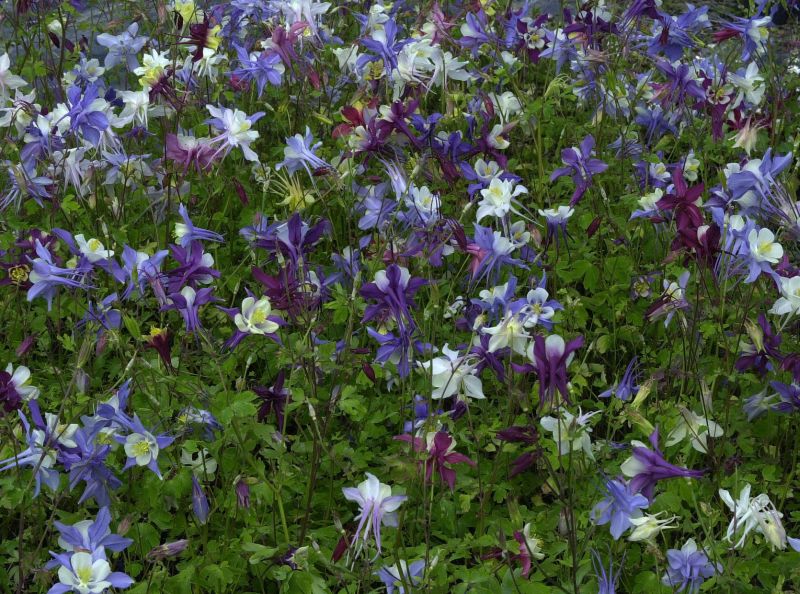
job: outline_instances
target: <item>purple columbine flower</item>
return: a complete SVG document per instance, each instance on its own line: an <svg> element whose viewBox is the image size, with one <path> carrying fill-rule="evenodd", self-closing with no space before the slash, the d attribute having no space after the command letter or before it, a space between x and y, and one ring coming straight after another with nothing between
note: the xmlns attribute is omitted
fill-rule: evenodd
<svg viewBox="0 0 800 594"><path fill-rule="evenodd" d="M784 358L779 349L782 339L781 335L774 333L770 324L765 315L761 313L758 318L758 327L747 321L746 326L753 344L746 344L735 364L736 370L741 372L752 369L763 378L773 367L769 359L780 361Z"/></svg>
<svg viewBox="0 0 800 594"><path fill-rule="evenodd" d="M554 404L556 391L560 393L565 403L569 403L567 368L574 356L574 352L583 346L584 338L580 336L566 343L561 336L553 334L545 338L540 335L534 336L533 344L529 345L527 355L532 364L528 363L522 365L512 364L513 369L524 374L536 370L539 382L539 405L540 411L547 402Z"/></svg>
<svg viewBox="0 0 800 594"><path fill-rule="evenodd" d="M606 398L614 395L625 403L637 394L639 387L637 383L638 369L638 359L635 355L627 366L622 378L618 384L609 388L599 395L600 398Z"/></svg>
<svg viewBox="0 0 800 594"><path fill-rule="evenodd" d="M551 182L562 176L571 175L576 187L569 205L574 207L592 184L593 175L601 173L608 169L608 165L602 161L592 157L595 141L592 135L588 135L581 141L580 146L563 150L561 154L565 167L556 169L550 177Z"/></svg>
<svg viewBox="0 0 800 594"><path fill-rule="evenodd" d="M589 515L596 525L610 524L610 530L612 537L616 540L628 529L632 526L631 518L638 518L642 516L641 509L649 508L649 501L640 493L632 492L630 485L621 480L615 479L607 479L605 485L608 496L596 504Z"/></svg>
<svg viewBox="0 0 800 594"><path fill-rule="evenodd" d="M100 98L98 86L90 83L83 94L80 87L72 86L67 91L69 110L65 117L69 117L70 130L79 132L83 138L96 147L100 144L101 135L109 126L109 122L105 113L96 108L95 101Z"/></svg>
<svg viewBox="0 0 800 594"><path fill-rule="evenodd" d="M317 224L311 225L303 221L299 213L295 212L286 222L276 222L263 229L253 230L254 239L253 243L257 247L265 249L274 257L282 256L290 260L292 267L296 268L301 260L305 260L310 253L312 248L330 231L330 224L326 219L322 219Z"/></svg>
<svg viewBox="0 0 800 594"><path fill-rule="evenodd" d="M292 137L286 138L286 146L284 149L284 160L276 165L276 171L286 167L288 172L292 174L301 169L305 169L309 175L313 175L313 172L322 169L330 169L333 167L322 159L317 156L314 152L323 144L320 142L314 143L314 138L308 126L306 128L305 135L297 134Z"/></svg>
<svg viewBox="0 0 800 594"><path fill-rule="evenodd" d="M455 488L456 472L450 465L461 463L466 463L475 468L477 464L465 455L454 451L455 441L446 431L429 432L425 438L417 437L407 434L395 436L395 440L409 442L415 452L422 452L426 453L426 459L418 461L419 466L425 469L425 481L430 482L433 472L437 471L442 482L446 483L453 492Z"/></svg>
<svg viewBox="0 0 800 594"><path fill-rule="evenodd" d="M689 594L696 594L704 581L718 573L722 573L722 565L718 563L712 563L705 552L698 550L696 543L693 539L689 539L680 550L672 549L667 551L668 568L661 581L665 585L673 588L675 592L685 592Z"/></svg>
<svg viewBox="0 0 800 594"><path fill-rule="evenodd" d="M391 496L391 486L382 483L372 474L366 473L367 479L359 484L357 488L349 487L343 489L344 496L347 500L358 503L360 510L355 519L360 520L353 538L352 543L356 543L361 535L362 542L366 543L371 530L374 534L378 555L381 551L381 525L397 527L397 516L396 511L407 497L403 495Z"/></svg>
<svg viewBox="0 0 800 594"><path fill-rule="evenodd" d="M191 135L179 135L168 133L166 137L165 157L173 161L183 166L184 175L192 166L198 173L207 172L218 155L209 138L197 138Z"/></svg>
<svg viewBox="0 0 800 594"><path fill-rule="evenodd" d="M392 318L403 328L414 326L411 309L416 307L414 296L419 289L428 283L426 279L412 277L407 269L396 264L391 264L386 269L376 273L373 282L363 285L359 292L363 298L376 301L366 307L362 322L368 322L375 319L382 321Z"/></svg>
<svg viewBox="0 0 800 594"><path fill-rule="evenodd" d="M800 411L800 384L795 383L787 384L777 381L773 381L769 384L776 391L781 403L773 404L771 408L776 412L787 414L793 412Z"/></svg>
<svg viewBox="0 0 800 594"><path fill-rule="evenodd" d="M497 437L499 440L513 443L521 443L530 448L530 450L522 454L512 462L510 476L512 478L530 468L541 456L541 448L539 445L539 433L536 426L531 425L529 426L512 426L497 432Z"/></svg>
<svg viewBox="0 0 800 594"><path fill-rule="evenodd" d="M133 292L137 287L140 295L144 297L146 284L155 282L161 275L160 268L162 263L169 253L167 250L160 250L151 256L143 252L137 251L125 244L122 255L123 269L127 282L126 287L122 294L122 300L127 299Z"/></svg>
<svg viewBox="0 0 800 594"><path fill-rule="evenodd" d="M741 37L744 41L741 59L744 63L750 62L752 56L762 54L766 49L766 43L769 36L769 27L773 24L770 16L762 16L760 11L755 16L747 18L737 17L730 21L724 23L724 27L713 35L714 41L718 43L734 37ZM765 2L759 4L764 7Z"/></svg>
<svg viewBox="0 0 800 594"><path fill-rule="evenodd" d="M667 479L680 477L689 478L699 478L703 476L705 470L691 470L674 465L666 461L658 446L658 429L656 428L651 434L649 439L652 449L648 448L645 444L637 441L633 442L632 456L622 464L621 469L624 475L632 479L629 485L631 492L635 493L640 492L651 502L653 501L655 484L659 481Z"/></svg>
<svg viewBox="0 0 800 594"><path fill-rule="evenodd" d="M22 163L16 165L7 160L5 164L8 172L8 188L0 198L0 213L13 204L18 209L25 198L31 197L39 206L43 206L45 200L51 198L50 190L53 185L53 180L47 177L37 175L34 167Z"/></svg>
<svg viewBox="0 0 800 594"><path fill-rule="evenodd" d="M257 89L257 97L261 96L267 83L276 86L280 86L282 77L286 67L282 64L280 55L275 52L248 53L241 45L234 44L240 66L229 74L241 81L256 81Z"/></svg>
<svg viewBox="0 0 800 594"><path fill-rule="evenodd" d="M213 294L213 287L204 288L196 290L190 286L184 286L180 292L170 293L168 297L171 302L161 307L161 311L176 310L180 313L184 320L187 332L196 333L202 328L199 318L199 306L219 300Z"/></svg>
<svg viewBox="0 0 800 594"><path fill-rule="evenodd" d="M281 369L278 373L272 385L268 387L262 386L256 386L252 389L259 397L262 401L257 414L257 418L259 422L264 422L271 412L275 414L278 430L282 432L285 430L285 421L284 410L289 397L289 391L284 387L285 381L285 371Z"/></svg>
<svg viewBox="0 0 800 594"><path fill-rule="evenodd" d="M186 285L196 289L199 284L210 284L213 279L220 277L220 272L212 268L214 264L214 259L212 255L205 251L201 242L197 239L186 249L173 245L169 246L173 259L178 263L178 267L173 269L167 273L167 283L169 292L177 292ZM161 275L151 281L154 291L162 304L166 303Z"/></svg>
<svg viewBox="0 0 800 594"><path fill-rule="evenodd" d="M195 226L191 220L185 205L181 203L178 210L183 223L175 223L174 234L175 238L184 249L188 248L192 242L199 241L224 242L224 237L218 233Z"/></svg>
<svg viewBox="0 0 800 594"><path fill-rule="evenodd" d="M192 475L192 502L194 515L198 520L201 525L205 524L207 521L209 513L209 502L196 476Z"/></svg>

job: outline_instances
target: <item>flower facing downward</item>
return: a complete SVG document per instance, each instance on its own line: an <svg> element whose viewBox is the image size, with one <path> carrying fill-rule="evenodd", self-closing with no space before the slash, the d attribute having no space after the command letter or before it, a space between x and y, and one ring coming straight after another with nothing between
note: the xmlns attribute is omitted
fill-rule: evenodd
<svg viewBox="0 0 800 594"><path fill-rule="evenodd" d="M358 541L360 535L363 542L367 541L371 530L374 533L378 553L381 553L381 525L397 527L397 516L396 511L407 497L403 495L392 496L392 491L390 485L381 483L373 474L366 473L367 479L354 488L353 487L343 488L343 493L346 499L358 503L360 510L356 518L359 522L352 542Z"/></svg>

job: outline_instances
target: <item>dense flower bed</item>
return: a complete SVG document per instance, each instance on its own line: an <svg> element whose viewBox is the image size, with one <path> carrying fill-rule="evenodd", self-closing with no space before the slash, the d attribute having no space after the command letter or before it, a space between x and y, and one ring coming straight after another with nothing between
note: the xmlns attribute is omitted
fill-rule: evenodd
<svg viewBox="0 0 800 594"><path fill-rule="evenodd" d="M0 59L0 295L3 336L0 378L0 591L59 592L518 593L794 592L800 581L797 418L800 413L800 205L798 201L799 83L795 39L769 42L777 20L796 28L795 2L759 3L747 17L689 4L674 15L657 0L571 5L560 11L529 1L321 2L317 0L232 0L217 4L17 0L2 3Z"/></svg>

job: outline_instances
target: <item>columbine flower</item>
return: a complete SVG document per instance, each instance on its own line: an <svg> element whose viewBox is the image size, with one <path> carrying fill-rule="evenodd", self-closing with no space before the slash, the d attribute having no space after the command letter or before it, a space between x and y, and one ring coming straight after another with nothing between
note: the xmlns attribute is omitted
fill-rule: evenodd
<svg viewBox="0 0 800 594"><path fill-rule="evenodd" d="M58 575L60 582L49 589L48 594L63 594L67 592L76 592L80 594L101 594L109 588L129 588L135 581L129 576L121 572L112 572L109 563L103 558L95 558L92 554L85 552L75 552L71 556L63 558L64 564L59 568Z"/></svg>
<svg viewBox="0 0 800 594"><path fill-rule="evenodd" d="M634 356L629 363L620 382L616 385L611 387L597 396L601 398L606 398L612 395L612 394L624 402L630 401L631 397L636 395L639 389L637 383L637 375L638 359Z"/></svg>
<svg viewBox="0 0 800 594"><path fill-rule="evenodd" d="M643 443L638 441L633 441L633 455L622 464L621 469L624 475L632 478L630 485L633 492L640 492L652 502L654 495L654 487L658 481L677 477L700 478L705 472L701 470L691 470L673 465L665 460L658 446L658 430L655 429L649 439L652 450Z"/></svg>
<svg viewBox="0 0 800 594"><path fill-rule="evenodd" d="M531 335L527 333L524 324L524 318L520 315L515 314L508 311L499 324L493 327L485 327L481 328L480 332L491 336L488 347L489 352L493 352L510 346L513 351L524 356Z"/></svg>
<svg viewBox="0 0 800 594"><path fill-rule="evenodd" d="M264 112L259 112L249 116L241 110L205 105L212 117L205 121L214 127L222 133L213 139L213 143L218 141L221 145L216 154L222 153L227 155L231 149L237 147L241 148L245 159L254 162L258 162L258 156L250 147L251 143L259 138L259 133L251 129L253 124L264 115Z"/></svg>
<svg viewBox="0 0 800 594"><path fill-rule="evenodd" d="M209 502L195 474L192 474L192 498L193 512L201 525L205 524L207 521L209 513Z"/></svg>
<svg viewBox="0 0 800 594"><path fill-rule="evenodd" d="M632 519L640 518L642 514L641 509L645 509L649 506L649 502L643 495L631 492L630 485L616 479L608 479L605 484L608 497L597 503L592 510L590 517L597 525L604 525L610 523L610 530L612 537L616 540L629 528L633 526Z"/></svg>
<svg viewBox="0 0 800 594"><path fill-rule="evenodd" d="M247 297L242 301L241 312L236 315L234 321L238 329L243 333L263 335L275 333L279 327L279 323L273 320L269 298L263 296L257 301L252 297Z"/></svg>
<svg viewBox="0 0 800 594"><path fill-rule="evenodd" d="M560 419L548 416L542 418L540 423L543 428L553 434L553 439L557 441L559 455L565 455L574 450L582 449L590 459L595 460L592 452L590 435L592 428L587 424L590 418L602 411L595 411L590 413L582 414L580 409L577 418L565 409L561 409Z"/></svg>
<svg viewBox="0 0 800 594"><path fill-rule="evenodd" d="M800 276L796 276L788 278L781 277L779 282L782 297L778 299L768 313L780 315L790 314L790 315L800 313Z"/></svg>
<svg viewBox="0 0 800 594"><path fill-rule="evenodd" d="M57 490L59 482L59 473L54 467L56 462L57 452L54 448L52 436L49 436L35 400L31 400L31 410L35 424L31 426L22 411L17 411L25 431L25 440L28 447L11 458L0 460L0 472L15 467L30 467L35 469L35 484L34 497L38 496L43 481L53 492Z"/></svg>
<svg viewBox="0 0 800 594"><path fill-rule="evenodd" d="M421 581L421 577L424 571L426 564L425 560L420 560L412 562L409 566L405 560L400 560L399 564L390 565L382 567L376 574L386 587L387 594L394 594L396 588L399 594L405 594L403 583L415 586Z"/></svg>
<svg viewBox="0 0 800 594"><path fill-rule="evenodd" d="M568 221L574 213L573 207L561 205L556 209L550 209L538 210L539 214L546 218L547 238L547 244L551 243L554 238L557 245L560 237L567 238L568 234L566 229Z"/></svg>
<svg viewBox="0 0 800 594"><path fill-rule="evenodd" d="M565 167L556 169L550 177L551 182L564 175L571 175L576 187L570 202L570 206L574 206L591 186L593 175L604 172L609 166L599 159L592 158L595 142L593 135L588 135L582 141L579 147L573 147L562 151L561 156Z"/></svg>
<svg viewBox="0 0 800 594"><path fill-rule="evenodd" d="M193 241L202 241L223 242L225 237L215 232L195 226L191 220L185 205L180 203L179 210L179 214L183 221L182 223L175 223L174 232L174 236L180 245L185 249L189 247Z"/></svg>
<svg viewBox="0 0 800 594"><path fill-rule="evenodd" d="M574 352L582 346L584 341L582 336L565 343L561 336L553 334L545 338L539 335L534 336L534 342L528 346L527 357L533 363L514 367L517 371L525 373L536 370L539 382L539 409L547 402L553 403L556 390L560 393L564 401L569 403L567 369L574 356Z"/></svg>
<svg viewBox="0 0 800 594"><path fill-rule="evenodd" d="M666 316L664 322L665 327L668 326L676 311L688 308L689 304L684 295L687 286L690 272L685 270L679 277L677 282L670 282L665 279L663 282L664 292L647 310L646 316L650 321Z"/></svg>
<svg viewBox="0 0 800 594"><path fill-rule="evenodd" d="M456 440L445 431L432 431L427 433L425 439L406 434L394 437L395 440L410 442L416 452L426 452L427 458L419 462L420 466L425 468L425 480L429 482L435 469L438 473L442 481L448 484L450 490L454 492L456 477L456 471L449 466L459 463L466 463L474 467L476 466L475 462L463 454L454 451L456 444Z"/></svg>
<svg viewBox="0 0 800 594"><path fill-rule="evenodd" d="M126 31L119 35L113 35L109 33L102 33L95 38L97 43L102 46L108 48L104 63L105 68L109 69L124 61L129 71L135 71L139 65L136 55L142 49L148 38L144 36L138 36L139 23L135 22L128 27Z"/></svg>
<svg viewBox="0 0 800 594"><path fill-rule="evenodd" d="M670 432L665 443L666 446L672 446L682 441L688 434L691 438L691 444L694 449L702 453L707 453L707 443L708 437L717 438L723 436L723 430L720 425L708 418L707 415L698 415L682 406L678 406L681 413L681 419L676 427Z"/></svg>
<svg viewBox="0 0 800 594"><path fill-rule="evenodd" d="M598 594L616 594L616 591L621 573L621 567L617 569L616 574L614 570L613 558L609 558L608 570L603 566L603 562L599 554L592 548L592 563L598 582ZM624 555L622 564L624 564Z"/></svg>
<svg viewBox="0 0 800 594"><path fill-rule="evenodd" d="M28 84L24 79L10 72L10 58L7 52L0 56L0 105L5 106L6 100L10 97L9 92L18 89Z"/></svg>
<svg viewBox="0 0 800 594"><path fill-rule="evenodd" d="M463 395L469 398L484 399L481 379L476 375L476 364L468 355L461 358L458 351L451 350L446 343L442 349L445 357L437 357L429 361L420 363L421 367L431 373L433 391L431 397L436 400L450 397L456 395Z"/></svg>
<svg viewBox="0 0 800 594"><path fill-rule="evenodd" d="M727 490L720 489L719 494L723 501L734 515L726 531L726 540L730 541L732 536L742 529L742 536L733 547L738 548L742 546L748 534L754 530L764 536L769 541L772 548L785 549L787 543L797 550L794 543L798 540L787 537L781 521L783 515L777 510L767 494L763 493L750 499L751 485L746 483L740 493L738 501L733 499Z"/></svg>
<svg viewBox="0 0 800 594"><path fill-rule="evenodd" d="M284 160L276 165L276 171L285 167L289 173L294 173L303 167L310 175L315 171L319 169L332 169L332 166L317 156L314 152L323 144L320 142L314 143L314 139L310 130L307 126L305 135L297 134L292 137L286 139L286 146L284 149Z"/></svg>
<svg viewBox="0 0 800 594"><path fill-rule="evenodd" d="M706 553L697 549L697 545L693 539L689 539L680 550L670 549L667 553L668 568L667 572L662 578L662 583L673 588L677 592L685 591L689 594L695 594L699 589L701 584L716 573L722 573L722 567L720 563L715 564L710 562Z"/></svg>
<svg viewBox="0 0 800 594"><path fill-rule="evenodd" d="M374 534L378 555L381 551L381 525L397 527L397 516L396 511L407 497L403 495L392 496L390 486L382 483L372 474L366 473L367 479L354 488L353 487L343 488L343 494L347 500L357 502L360 508L359 513L355 519L360 520L352 541L357 542L360 535L364 544L369 536L371 530Z"/></svg>
<svg viewBox="0 0 800 594"><path fill-rule="evenodd" d="M13 364L9 363L4 371L0 372L0 401L6 413L11 412L20 408L22 401L27 401L37 398L39 393L39 388L30 385L30 370L24 366L19 366L15 369Z"/></svg>
<svg viewBox="0 0 800 594"><path fill-rule="evenodd" d="M762 272L776 276L772 269L771 264L777 264L783 256L784 251L781 245L775 241L775 236L773 232L765 227L760 229L751 229L747 237L749 254L748 253L749 267L749 273L744 282L749 283L754 282Z"/></svg>
<svg viewBox="0 0 800 594"><path fill-rule="evenodd" d="M178 310L184 320L186 331L191 333L195 333L202 328L199 318L199 307L217 299L212 294L214 288L204 288L196 290L190 286L184 286L180 292L171 293L169 296L169 303L162 307L162 310Z"/></svg>
<svg viewBox="0 0 800 594"><path fill-rule="evenodd" d="M476 216L476 223L486 216L491 216L497 218L505 217L509 212L520 213L511 205L515 202L514 197L529 192L523 185L515 185L513 181L500 179L499 177L495 177L491 181L488 188L481 190L481 194L483 198L478 204Z"/></svg>
<svg viewBox="0 0 800 594"><path fill-rule="evenodd" d="M78 249L83 256L91 263L95 263L102 260L108 259L114 256L114 250L106 250L103 244L98 239L94 238L86 240L83 234L77 234L74 238Z"/></svg>
<svg viewBox="0 0 800 594"><path fill-rule="evenodd" d="M656 514L649 514L636 518L631 518L630 522L634 528L628 538L629 541L637 542L645 540L650 541L663 530L674 528L675 526L669 523L677 519L677 516L661 519L660 516L667 512L660 512Z"/></svg>
<svg viewBox="0 0 800 594"><path fill-rule="evenodd" d="M531 533L531 523L526 523L523 527L523 531L514 531L514 538L518 543L520 552L512 557L523 565L521 575L527 578L530 572L533 559L539 560L543 559L545 555L542 551L542 541L536 536Z"/></svg>
<svg viewBox="0 0 800 594"><path fill-rule="evenodd" d="M128 458L123 470L136 466L146 466L162 479L157 460L160 450L168 446L174 441L173 437L165 434L155 435L145 429L138 417L134 414L133 420L129 423L131 432L126 436L115 436L116 440L123 445Z"/></svg>

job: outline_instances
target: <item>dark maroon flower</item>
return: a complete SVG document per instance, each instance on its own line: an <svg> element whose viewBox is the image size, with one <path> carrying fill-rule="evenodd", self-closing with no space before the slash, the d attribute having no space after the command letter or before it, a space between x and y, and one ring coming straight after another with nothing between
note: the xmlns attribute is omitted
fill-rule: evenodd
<svg viewBox="0 0 800 594"><path fill-rule="evenodd" d="M560 393L565 402L569 403L567 371L568 366L574 356L574 352L583 346L584 338L580 336L566 343L561 336L553 334L545 338L540 335L534 337L533 355L534 359L533 364L512 364L512 368L519 373L537 372L539 382L539 409L543 407L546 402L553 402L556 390Z"/></svg>
<svg viewBox="0 0 800 594"><path fill-rule="evenodd" d="M455 487L456 471L448 465L460 463L465 463L475 467L476 463L466 456L453 450L455 443L452 437L445 431L440 431L435 433L432 439L426 440L406 434L393 437L396 440L411 443L415 452L427 452L427 459L419 461L419 465L425 468L425 480L430 481L434 470L438 471L441 480L447 484L452 492Z"/></svg>
<svg viewBox="0 0 800 594"><path fill-rule="evenodd" d="M541 456L541 449L538 447L539 435L537 428L533 426L512 426L497 433L497 438L503 441L514 443L521 443L527 446L535 446L534 450L525 452L513 461L510 476L513 477L523 472L532 466Z"/></svg>

